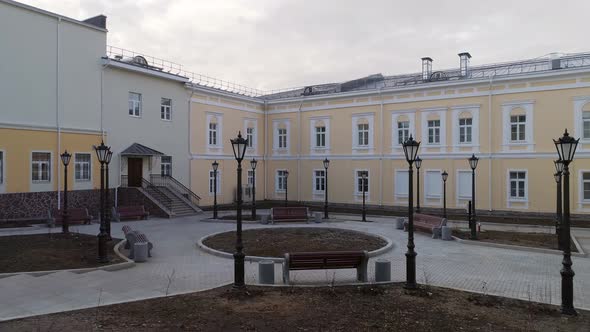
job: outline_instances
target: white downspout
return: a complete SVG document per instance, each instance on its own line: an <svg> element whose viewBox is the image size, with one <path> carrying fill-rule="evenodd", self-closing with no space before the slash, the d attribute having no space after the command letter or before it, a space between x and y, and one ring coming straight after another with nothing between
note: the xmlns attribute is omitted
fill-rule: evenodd
<svg viewBox="0 0 590 332"><path fill-rule="evenodd" d="M488 204L490 213L493 209L493 198L492 196L493 192L492 188L493 182L493 173L492 150L493 146L492 141L492 97L493 89L492 91L493 83L493 75L490 75L488 100L488 145L489 143L488 150L488 165L489 169L488 180Z"/></svg>
<svg viewBox="0 0 590 332"><path fill-rule="evenodd" d="M301 159L302 137L301 138L302 130L302 121L301 117L302 117L301 113L302 105L304 101L304 99L302 99L298 109L298 143L297 166L297 178L298 182L297 191L297 198L298 202L301 202L301 166L300 168L301 163Z"/></svg>
<svg viewBox="0 0 590 332"><path fill-rule="evenodd" d="M379 204L382 208L383 204L383 170L384 148L384 128L383 105L383 99L382 92L383 86L378 91L380 99L380 153L379 176Z"/></svg>
<svg viewBox="0 0 590 332"><path fill-rule="evenodd" d="M56 116L57 138L57 154L56 158L57 170L57 206L59 210L61 204L60 193L61 169L60 165L61 165L60 159L61 151L61 129L59 103L60 105L60 87L59 89L60 82L59 78L60 72L60 64L59 66L60 58L60 26L62 19L61 17L58 17L56 28L56 91L55 89L56 97L56 102L55 106L56 110Z"/></svg>
<svg viewBox="0 0 590 332"><path fill-rule="evenodd" d="M263 189L264 187L264 192L263 197L265 201L267 199L268 169L268 156L267 152L268 144L268 126L267 128L268 122L268 107L267 100L264 100L263 112L264 116L264 140L263 138L264 144L263 152L264 170L264 174L263 178L264 182Z"/></svg>
<svg viewBox="0 0 590 332"><path fill-rule="evenodd" d="M193 190L192 185L192 146L191 131L192 123L191 125L192 113L191 115L192 98L194 94L194 90L191 86L191 92L190 96L188 100L188 136L188 158L189 162L188 167L188 184L187 189L188 187L191 191Z"/></svg>

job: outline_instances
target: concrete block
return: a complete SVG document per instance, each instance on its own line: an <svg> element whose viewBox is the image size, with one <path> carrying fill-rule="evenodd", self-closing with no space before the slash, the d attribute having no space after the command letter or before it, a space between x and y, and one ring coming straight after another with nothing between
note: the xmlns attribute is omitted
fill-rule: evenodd
<svg viewBox="0 0 590 332"><path fill-rule="evenodd" d="M447 241L452 240L452 228L448 226L442 226L442 233L441 231L442 240L443 240Z"/></svg>
<svg viewBox="0 0 590 332"><path fill-rule="evenodd" d="M382 282L391 281L391 263L389 260L383 259L377 259L375 262L375 281L378 282Z"/></svg>
<svg viewBox="0 0 590 332"><path fill-rule="evenodd" d="M134 245L134 261L137 262L143 262L147 261L148 255L148 243L146 242L136 242Z"/></svg>
<svg viewBox="0 0 590 332"><path fill-rule="evenodd" d="M259 264L259 283L262 284L274 284L275 277L274 272L274 262L269 260L264 260L266 261L260 261Z"/></svg>

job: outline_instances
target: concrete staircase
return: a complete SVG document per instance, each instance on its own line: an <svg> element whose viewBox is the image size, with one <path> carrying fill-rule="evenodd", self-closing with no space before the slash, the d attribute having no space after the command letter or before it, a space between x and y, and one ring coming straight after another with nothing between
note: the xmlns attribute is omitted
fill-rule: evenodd
<svg viewBox="0 0 590 332"><path fill-rule="evenodd" d="M171 202L171 210L174 216L187 216L192 215L199 214L203 212L200 208L190 202L190 201L183 197L178 193L166 187L157 187L161 193L163 193Z"/></svg>

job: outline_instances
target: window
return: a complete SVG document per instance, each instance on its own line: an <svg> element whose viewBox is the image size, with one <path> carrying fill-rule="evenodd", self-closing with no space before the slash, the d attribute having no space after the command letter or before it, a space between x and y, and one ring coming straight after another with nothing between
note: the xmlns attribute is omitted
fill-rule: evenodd
<svg viewBox="0 0 590 332"><path fill-rule="evenodd" d="M171 108L172 100L167 98L161 98L161 119L170 121L171 119Z"/></svg>
<svg viewBox="0 0 590 332"><path fill-rule="evenodd" d="M396 170L395 172L394 187L395 196L398 197L406 197L408 196L409 184L409 174L407 170Z"/></svg>
<svg viewBox="0 0 590 332"><path fill-rule="evenodd" d="M324 126L317 126L319 127L315 127L315 146L318 147L326 147L326 127Z"/></svg>
<svg viewBox="0 0 590 332"><path fill-rule="evenodd" d="M161 175L164 176L171 176L172 174L172 157L170 156L162 156L161 159Z"/></svg>
<svg viewBox="0 0 590 332"><path fill-rule="evenodd" d="M247 145L248 148L252 148L254 145L254 128L250 127L249 126L246 130L246 139L248 140Z"/></svg>
<svg viewBox="0 0 590 332"><path fill-rule="evenodd" d="M50 175L51 177L51 168L50 164L51 154L44 152L32 152L32 181L37 182L50 182L51 180Z"/></svg>
<svg viewBox="0 0 590 332"><path fill-rule="evenodd" d="M428 143L431 144L439 144L440 142L440 120L428 120L427 124L428 130Z"/></svg>
<svg viewBox="0 0 590 332"><path fill-rule="evenodd" d="M460 119L459 120L459 143L472 143L472 118L462 118Z"/></svg>
<svg viewBox="0 0 590 332"><path fill-rule="evenodd" d="M583 138L586 139L590 139L590 111L583 111L582 115L583 125Z"/></svg>
<svg viewBox="0 0 590 332"><path fill-rule="evenodd" d="M75 181L91 181L91 154L83 153L75 153L74 157L74 161Z"/></svg>
<svg viewBox="0 0 590 332"><path fill-rule="evenodd" d="M524 141L526 140L525 136L526 120L526 115L516 115L514 116L510 116L511 137L511 141Z"/></svg>
<svg viewBox="0 0 590 332"><path fill-rule="evenodd" d="M590 200L590 172L583 172L582 174L582 178L583 186L582 184L583 196L583 200Z"/></svg>
<svg viewBox="0 0 590 332"><path fill-rule="evenodd" d="M457 178L457 199L471 199L472 195L472 171L462 170L464 171L458 171Z"/></svg>
<svg viewBox="0 0 590 332"><path fill-rule="evenodd" d="M247 185L251 187L253 186L254 182L254 171L250 169L250 170L247 171Z"/></svg>
<svg viewBox="0 0 590 332"><path fill-rule="evenodd" d="M285 170L277 170L276 177L276 183L275 188L277 192L285 192L287 188L287 171Z"/></svg>
<svg viewBox="0 0 590 332"><path fill-rule="evenodd" d="M2 151L0 151L0 184L3 184L4 168L4 155Z"/></svg>
<svg viewBox="0 0 590 332"><path fill-rule="evenodd" d="M213 194L215 191L215 171L211 170L209 172L209 194ZM220 175L218 170L217 175L217 193L220 193Z"/></svg>
<svg viewBox="0 0 590 332"><path fill-rule="evenodd" d="M409 139L409 130L410 122L408 121L401 121L397 123L398 139L398 144L402 145L404 143Z"/></svg>
<svg viewBox="0 0 590 332"><path fill-rule="evenodd" d="M358 133L358 146L369 146L369 126L368 122L363 124L359 124L357 125Z"/></svg>
<svg viewBox="0 0 590 332"><path fill-rule="evenodd" d="M515 199L526 199L527 195L526 190L526 172L522 171L512 171L509 173L510 185L510 198Z"/></svg>
<svg viewBox="0 0 590 332"><path fill-rule="evenodd" d="M367 194L369 191L369 174L367 170L357 170L356 173L356 191L358 194L362 194L364 190ZM363 179L363 175L365 176L364 181Z"/></svg>
<svg viewBox="0 0 590 332"><path fill-rule="evenodd" d="M281 148L287 148L287 129L285 128L279 128L278 131L278 147Z"/></svg>
<svg viewBox="0 0 590 332"><path fill-rule="evenodd" d="M323 193L325 190L325 179L326 181L325 174L325 170L314 170L313 177L313 189L314 193Z"/></svg>
<svg viewBox="0 0 590 332"><path fill-rule="evenodd" d="M215 123L211 122L210 124L209 122L209 133L208 144L211 145L217 145L217 123Z"/></svg>
<svg viewBox="0 0 590 332"><path fill-rule="evenodd" d="M424 175L425 181L424 180L425 186L425 194L426 198L440 198L442 194L442 179L441 172L437 170L436 171L432 170L427 170Z"/></svg>
<svg viewBox="0 0 590 332"><path fill-rule="evenodd" d="M139 117L141 116L142 99L142 95L138 93L130 92L129 93L129 114L130 116Z"/></svg>

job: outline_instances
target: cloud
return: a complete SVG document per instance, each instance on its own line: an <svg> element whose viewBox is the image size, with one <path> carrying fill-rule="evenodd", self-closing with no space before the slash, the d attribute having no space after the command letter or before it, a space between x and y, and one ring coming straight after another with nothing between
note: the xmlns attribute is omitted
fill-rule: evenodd
<svg viewBox="0 0 590 332"><path fill-rule="evenodd" d="M219 0L215 1L193 0L61 0L26 0L25 3L75 18L82 19L102 13L108 16L109 44L183 64L184 68L200 73L262 89L271 89L349 80L374 73L397 74L420 71L420 57L429 56L434 59L434 68L439 69L458 66L457 52L468 51L473 55L472 65L536 57L552 52L575 52L584 51L586 13L590 11L590 1L563 1L559 3L527 0L486 2L472 1L413 1L369 0L365 1L339 0L308 1L298 0Z"/></svg>

